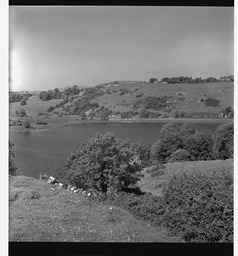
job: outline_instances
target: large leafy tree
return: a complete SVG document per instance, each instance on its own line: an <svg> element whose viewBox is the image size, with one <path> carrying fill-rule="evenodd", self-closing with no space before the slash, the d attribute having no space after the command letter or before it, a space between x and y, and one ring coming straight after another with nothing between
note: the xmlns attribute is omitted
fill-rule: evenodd
<svg viewBox="0 0 238 256"><path fill-rule="evenodd" d="M189 135L183 137L183 141L184 149L185 149L190 153L192 162L193 161L210 160L214 159L213 150L213 142L211 134L208 132L204 131L198 132L198 130L195 134Z"/></svg>
<svg viewBox="0 0 238 256"><path fill-rule="evenodd" d="M227 123L229 124L224 124L219 126L214 135L214 154L217 159L227 159L233 157L233 144L234 128L234 124L232 123Z"/></svg>
<svg viewBox="0 0 238 256"><path fill-rule="evenodd" d="M110 132L103 135L97 133L93 138L82 144L80 148L76 150L70 155L61 172L66 177L68 182L78 187L82 187L86 189L95 189L105 194L115 191L127 191L137 189L137 182L140 178L141 164L138 155L134 149L133 145L127 140L120 139Z"/></svg>

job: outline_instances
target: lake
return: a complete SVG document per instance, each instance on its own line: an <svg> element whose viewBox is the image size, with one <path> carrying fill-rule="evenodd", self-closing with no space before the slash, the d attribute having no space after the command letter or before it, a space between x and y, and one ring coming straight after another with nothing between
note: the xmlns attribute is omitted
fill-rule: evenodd
<svg viewBox="0 0 238 256"><path fill-rule="evenodd" d="M19 171L24 175L39 178L40 173L44 174L45 173L53 175L55 168L64 164L69 154L75 149L79 147L82 142L92 137L98 132L102 134L106 132L113 132L117 137L124 138L129 138L131 142L152 143L158 140L158 134L160 130L165 123L119 123L117 122L113 123L107 122L109 123L89 123L76 125L68 127L46 130L42 130L28 134L10 132L10 141L15 144L13 150L16 156L16 163ZM213 122L212 121L208 123L201 122L201 123L196 122L195 125L196 129L200 131L204 129L214 132L221 123Z"/></svg>

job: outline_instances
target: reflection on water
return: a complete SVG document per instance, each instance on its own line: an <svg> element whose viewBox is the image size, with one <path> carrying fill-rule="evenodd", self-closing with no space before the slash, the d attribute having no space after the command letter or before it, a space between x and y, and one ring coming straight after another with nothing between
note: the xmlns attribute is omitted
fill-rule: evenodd
<svg viewBox="0 0 238 256"><path fill-rule="evenodd" d="M16 145L12 148L17 156L16 161L18 169L21 173L27 176L39 177L40 172L41 173L53 174L56 167L63 165L66 160L68 155L75 149L79 147L82 142L92 137L98 132L103 134L106 132L113 132L117 137L124 138L129 138L132 142L151 143L155 142L158 138L158 134L164 123L103 123L93 124L87 123L89 124L82 124L63 128L48 130L37 132L33 132L29 134L19 133L10 133L10 140ZM219 124L215 123L196 123L195 125L197 130L201 130L205 129L214 132L217 128Z"/></svg>

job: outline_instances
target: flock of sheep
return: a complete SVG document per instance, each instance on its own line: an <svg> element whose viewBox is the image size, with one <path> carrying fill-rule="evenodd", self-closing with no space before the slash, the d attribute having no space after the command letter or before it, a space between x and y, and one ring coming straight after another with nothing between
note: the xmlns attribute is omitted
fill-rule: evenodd
<svg viewBox="0 0 238 256"><path fill-rule="evenodd" d="M47 175L48 174L41 175L40 173L40 180L44 180L45 181L49 184L51 184L53 185L52 190L56 190L55 189L54 187L57 187L66 189L68 192L75 193L80 193L85 196L89 197L93 194L90 192L88 192L84 190L81 188L77 188L74 186L68 185L61 183L59 183L55 177Z"/></svg>

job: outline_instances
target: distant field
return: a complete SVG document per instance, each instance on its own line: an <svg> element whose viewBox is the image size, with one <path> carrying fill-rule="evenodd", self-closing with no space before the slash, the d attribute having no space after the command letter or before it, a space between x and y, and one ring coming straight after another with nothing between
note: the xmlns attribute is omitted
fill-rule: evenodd
<svg viewBox="0 0 238 256"><path fill-rule="evenodd" d="M162 169L161 171L163 171L160 176L156 177L151 177L151 174L147 173L148 168L144 169L143 172L145 176L142 179L139 184L140 188L141 186L142 191L149 192L158 196L161 196L163 187L169 180L174 174L178 174L184 172L188 174L199 171L203 172L208 174L214 172L219 172L223 170L228 170L232 172L233 170L233 159L229 159L225 160L203 161L197 161L181 162L166 164L166 169Z"/></svg>
<svg viewBox="0 0 238 256"><path fill-rule="evenodd" d="M27 102L27 105L21 106L19 102L10 103L9 108L9 112L10 116L15 116L15 114L16 110L23 109L25 109L27 115L30 116L36 116L38 115L38 111L44 112L48 111L47 110L51 105L54 106L62 101L62 99L53 99L49 101L43 101L36 96L31 96Z"/></svg>

